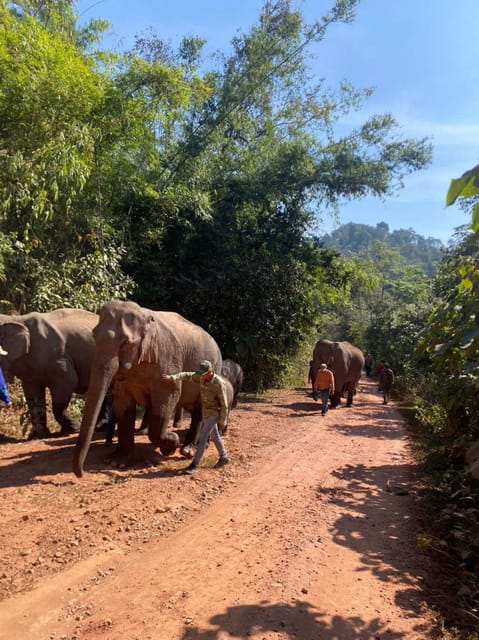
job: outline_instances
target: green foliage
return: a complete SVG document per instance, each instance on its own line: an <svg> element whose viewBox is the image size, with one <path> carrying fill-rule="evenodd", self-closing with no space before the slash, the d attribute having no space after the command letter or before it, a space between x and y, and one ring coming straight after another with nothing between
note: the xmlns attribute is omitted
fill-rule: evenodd
<svg viewBox="0 0 479 640"><path fill-rule="evenodd" d="M0 145L0 212L1 230L9 241L3 252L4 279L1 285L1 297L10 300L12 307L20 312L36 307L31 293L41 276L41 270L53 265L55 270L78 255L79 234L84 235L89 228L85 219L77 216L75 201L85 188L93 165L96 131L92 123L93 114L103 99L103 81L94 73L92 63L81 55L70 42L65 41L62 28L54 29L55 20L46 28L26 11L34 8L34 3L17 4L22 10L17 16L3 5L0 9L0 17L4 27L0 32ZM63 3L38 4L38 10L46 21L43 11L56 6L61 9Z"/></svg>
<svg viewBox="0 0 479 640"><path fill-rule="evenodd" d="M447 435L451 437L463 437L466 441L479 436L479 422L475 417L479 408L477 400L477 388L479 376L479 329L477 321L477 305L479 281L479 254L477 250L477 234L470 234L462 243L448 253L442 265L439 276L443 291L443 301L433 312L423 333L418 349L430 359L430 367L437 379L439 391L437 401L447 410L449 418ZM448 291L443 290L448 283Z"/></svg>
<svg viewBox="0 0 479 640"><path fill-rule="evenodd" d="M440 637L455 640L468 640L477 639L477 616L479 609L477 570L479 559L479 547L477 543L477 529L479 522L477 503L478 482L464 476L459 451L444 439L442 428L437 426L446 421L447 415L437 403L416 398L420 404L416 411L416 417L409 430L409 435L416 459L421 466L421 491L429 506L424 523L424 531L417 537L417 543L428 551L435 562L438 577L447 587L444 591L444 598L437 601L437 610L443 619L444 631ZM431 397L431 385L424 388L427 396Z"/></svg>
<svg viewBox="0 0 479 640"><path fill-rule="evenodd" d="M0 11L6 24L0 33L0 65L2 72L0 79L0 112L2 152L0 156L0 184L1 204L0 213L4 216L7 230L20 230L22 241L40 232L42 224L57 216L67 216L71 210L72 200L84 187L90 170L94 143L94 133L88 123L91 113L101 98L101 84L92 72L90 64L58 36L52 35L33 19L16 20L5 10Z"/></svg>
<svg viewBox="0 0 479 640"><path fill-rule="evenodd" d="M166 231L161 257L165 276L164 285L140 290L138 294L140 301L153 301L153 307L176 309L207 328L217 339L225 356L241 362L251 389L260 390L279 384L286 364L302 343L305 329L312 314L313 276L320 254L305 241L298 241L289 230L286 212L269 212L241 211L233 218L231 212L217 215L195 226L194 232L179 233L178 227L174 225ZM142 262L136 265L135 279L143 282L151 264ZM294 218L289 223L294 232Z"/></svg>
<svg viewBox="0 0 479 640"><path fill-rule="evenodd" d="M412 229L401 229L390 232L387 223L381 222L375 226L350 222L340 226L329 234L321 235L320 240L325 248L336 248L343 254L363 254L374 251L374 243L380 242L392 249L397 249L403 258L410 264L420 266L427 275L434 276L437 268L437 264L441 259L444 246L441 241L430 237L426 238L418 234Z"/></svg>
<svg viewBox="0 0 479 640"><path fill-rule="evenodd" d="M479 194L479 164L472 169L467 171L458 179L452 179L446 198L446 206L450 206L451 204L455 203L458 198L471 198ZM472 209L472 218L471 227L474 232L479 232L479 203L474 203Z"/></svg>
<svg viewBox="0 0 479 640"><path fill-rule="evenodd" d="M443 300L430 317L418 349L430 359L430 368L437 380L440 391L436 400L447 412L447 420L444 437L464 446L472 440L479 438L479 421L476 417L478 412L477 390L479 382L479 318L477 307L479 292L479 269L478 232L474 230L474 212L477 206L476 201L479 189L476 185L477 166L457 180L452 180L447 196L447 205L453 204L459 198L464 198L471 203L473 213L472 232L463 231L458 236L458 243L446 252L435 285Z"/></svg>
<svg viewBox="0 0 479 640"><path fill-rule="evenodd" d="M45 311L59 307L72 307L81 308L97 312L107 299L127 299L134 291L134 283L120 271L120 262L125 250L117 250L110 246L109 251L92 253L82 257L76 263L68 262L61 266L52 264L49 268L42 264L37 284L33 289L31 295L32 306L39 311Z"/></svg>
<svg viewBox="0 0 479 640"><path fill-rule="evenodd" d="M151 190L150 183L139 169L153 153L157 141L151 127L156 127L154 115L160 104L176 108L187 101L188 91L175 69L166 69L159 64L143 65L133 56L124 72L113 72L113 65L125 63L112 57L85 54L84 49L96 40L102 24L90 25L86 31L76 31L70 1L49 3L23 2L0 8L3 27L0 33L0 138L2 149L0 156L0 228L7 240L2 251L3 278L0 284L0 296L16 311L78 305L93 309L110 297L124 297L133 291L133 285L122 271L120 259L124 252L124 227L115 217L118 202L122 201L126 183L138 192Z"/></svg>
<svg viewBox="0 0 479 640"><path fill-rule="evenodd" d="M427 369L427 384L420 388L418 417L434 439L436 452L437 484L440 488L441 505L435 525L436 533L434 547L444 558L457 592L458 610L468 614L464 623L464 617L456 613L450 617L460 618L460 624L466 629L469 624L477 624L479 609L477 570L479 563L479 547L477 543L477 530L479 523L479 512L477 505L479 482L464 475L464 455L471 442L479 440L479 402L478 398L479 372L479 320L477 303L479 294L479 257L478 244L479 236L475 222L478 195L476 167L451 183L447 198L448 206L461 197L465 206L469 205L472 212L471 230L462 229L457 235L457 242L445 252L435 283L435 289L440 301L429 317L421 336L417 351Z"/></svg>

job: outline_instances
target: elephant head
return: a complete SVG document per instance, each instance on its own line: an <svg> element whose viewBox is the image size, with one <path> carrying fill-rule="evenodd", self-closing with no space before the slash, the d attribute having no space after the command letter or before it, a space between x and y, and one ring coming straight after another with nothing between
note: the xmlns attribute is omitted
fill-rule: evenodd
<svg viewBox="0 0 479 640"><path fill-rule="evenodd" d="M2 368L7 375L13 363L23 356L29 353L30 349L30 332L22 323L9 321L0 324L0 343L8 354L1 357L1 362Z"/></svg>
<svg viewBox="0 0 479 640"><path fill-rule="evenodd" d="M333 370L334 366L337 347L339 343L324 339L320 339L316 344L313 353L313 358L311 366L314 380L319 369L321 363L325 363L329 369Z"/></svg>

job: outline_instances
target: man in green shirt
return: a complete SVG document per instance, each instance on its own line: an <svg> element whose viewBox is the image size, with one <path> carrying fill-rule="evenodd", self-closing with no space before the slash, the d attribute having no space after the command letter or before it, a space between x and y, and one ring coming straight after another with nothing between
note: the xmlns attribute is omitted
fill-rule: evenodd
<svg viewBox="0 0 479 640"><path fill-rule="evenodd" d="M226 389L223 380L214 372L211 362L203 359L199 364L197 372L181 372L176 374L162 376L163 381L172 383L184 380L191 380L200 383L200 395L202 407L202 424L197 451L191 463L182 473L189 475L195 473L204 454L210 435L215 445L219 455L219 459L214 468L219 468L229 463L229 459L220 434L226 428L228 415Z"/></svg>

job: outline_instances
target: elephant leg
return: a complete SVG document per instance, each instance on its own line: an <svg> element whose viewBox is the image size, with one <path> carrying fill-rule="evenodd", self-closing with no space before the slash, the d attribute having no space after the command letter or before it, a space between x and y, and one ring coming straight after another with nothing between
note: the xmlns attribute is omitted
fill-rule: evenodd
<svg viewBox="0 0 479 640"><path fill-rule="evenodd" d="M340 405L341 399L341 392L337 390L336 390L334 394L331 397L331 408L335 408Z"/></svg>
<svg viewBox="0 0 479 640"><path fill-rule="evenodd" d="M178 434L172 431L168 431L168 426L171 413L171 409L160 414L150 414L150 425L148 435L150 441L155 448L159 448L162 454L168 456L173 454L180 444Z"/></svg>
<svg viewBox="0 0 479 640"><path fill-rule="evenodd" d="M24 393L28 408L32 425L32 429L29 435L29 439L40 438L46 438L51 437L51 433L47 430L46 398L45 387L31 383L25 383L24 381L23 386Z"/></svg>
<svg viewBox="0 0 479 640"><path fill-rule="evenodd" d="M130 467L134 460L134 429L136 414L136 402L132 398L126 407L123 399L122 403L122 414L117 413L117 405L114 405L118 432L118 443L115 450L107 460L112 466L123 468Z"/></svg>
<svg viewBox="0 0 479 640"><path fill-rule="evenodd" d="M147 435L149 434L149 430L151 411L150 409L146 409L142 418L142 420L140 425L136 432L137 434L142 435Z"/></svg>
<svg viewBox="0 0 479 640"><path fill-rule="evenodd" d="M184 456L192 459L196 451L196 447L199 436L199 432L202 421L202 412L200 403L196 403L192 411L190 426L186 435L184 443L181 448L180 453Z"/></svg>
<svg viewBox="0 0 479 640"><path fill-rule="evenodd" d="M192 443L196 443L198 439L198 434L202 419L201 405L197 402L194 406L191 415L191 420L190 425L185 437L184 446Z"/></svg>
<svg viewBox="0 0 479 640"><path fill-rule="evenodd" d="M78 421L73 419L68 413L67 408L69 403L69 399L67 402L57 402L52 399L52 410L55 418L61 428L59 433L61 436L68 435L74 433L78 433L80 426Z"/></svg>
<svg viewBox="0 0 479 640"><path fill-rule="evenodd" d="M358 381L354 382L348 384L347 406L348 407L352 406L353 402L353 399L356 394Z"/></svg>
<svg viewBox="0 0 479 640"><path fill-rule="evenodd" d="M175 409L173 421L173 428L179 428L183 418L183 411L182 407L177 406Z"/></svg>

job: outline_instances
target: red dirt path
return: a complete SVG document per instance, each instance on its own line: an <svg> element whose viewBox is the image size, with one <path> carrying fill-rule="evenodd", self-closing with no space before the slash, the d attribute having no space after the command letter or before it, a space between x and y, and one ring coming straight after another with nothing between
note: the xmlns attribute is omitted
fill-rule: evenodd
<svg viewBox="0 0 479 640"><path fill-rule="evenodd" d="M138 466L125 472L111 469L103 461L106 449L99 433L88 456L85 476L78 481L70 471L75 437L0 445L0 534L2 541L0 577L0 639L17 640L273 640L308 640L427 639L431 621L425 602L425 590L430 579L428 560L414 543L421 530L421 500L415 489L415 471L402 418L393 403L383 407L374 382L363 380L353 408L340 407L323 416L304 388L273 391L261 399L244 396L232 414L226 444L233 463L220 470L211 469L217 457L211 444L198 474L189 478L178 473L189 463L178 454L155 465L148 461L147 437L137 437Z"/></svg>

